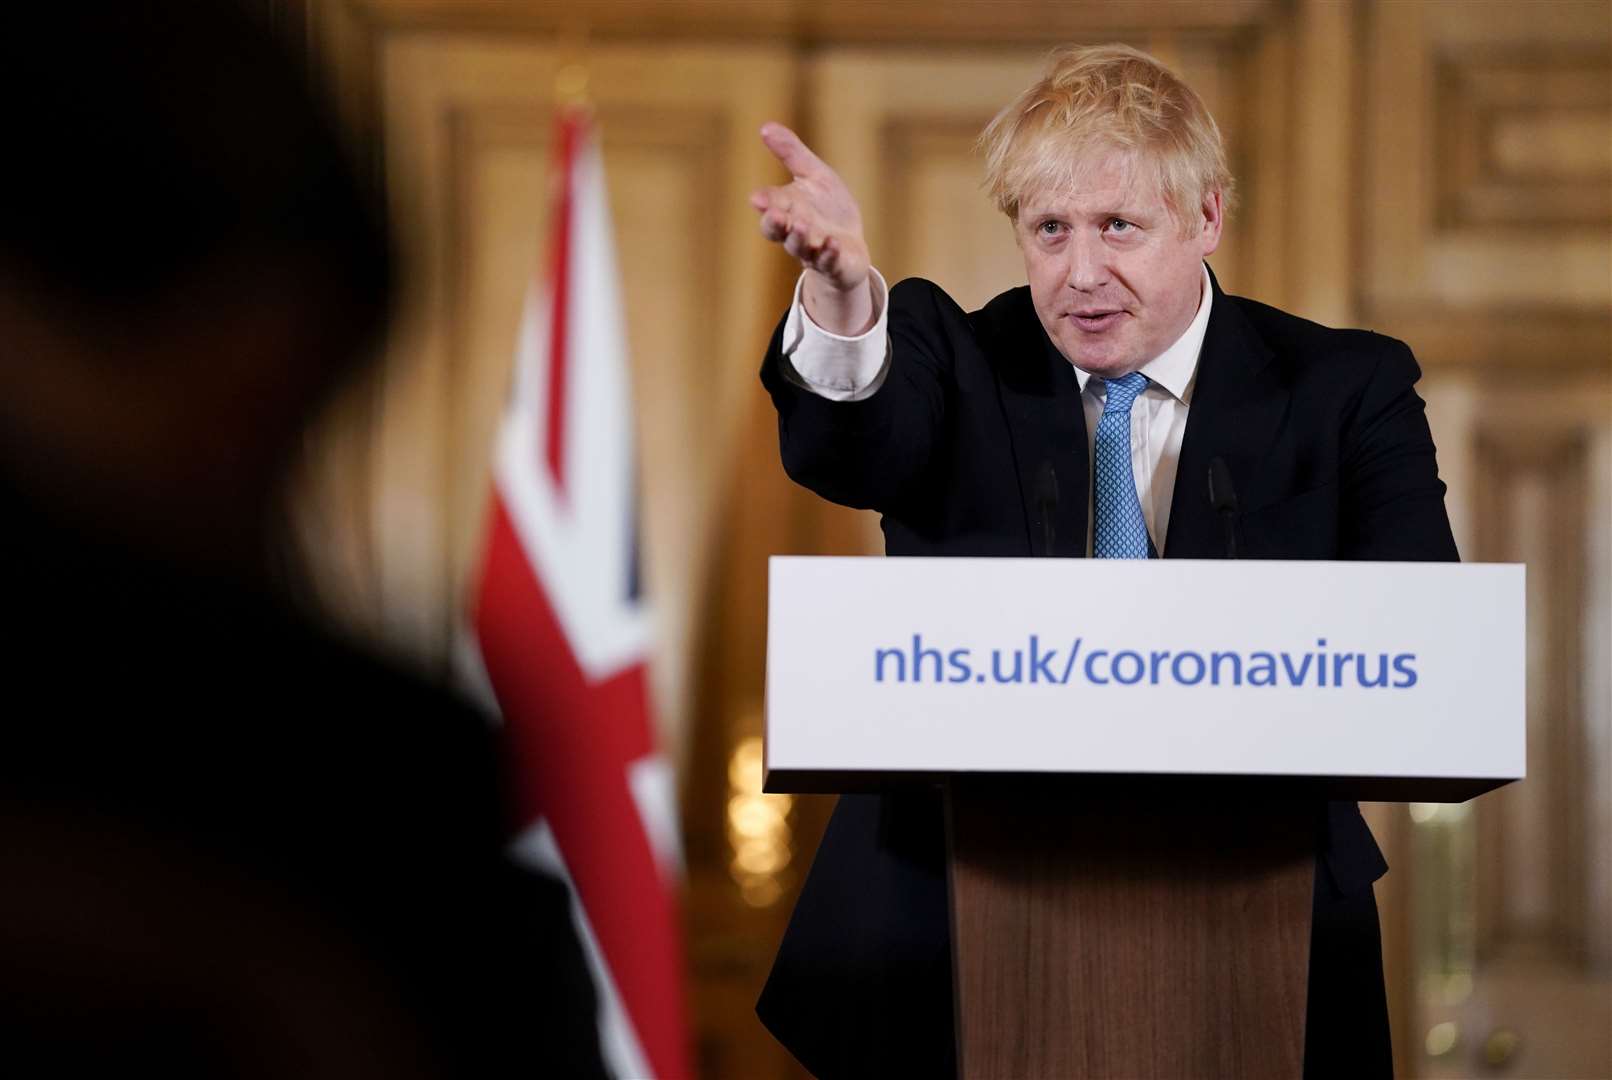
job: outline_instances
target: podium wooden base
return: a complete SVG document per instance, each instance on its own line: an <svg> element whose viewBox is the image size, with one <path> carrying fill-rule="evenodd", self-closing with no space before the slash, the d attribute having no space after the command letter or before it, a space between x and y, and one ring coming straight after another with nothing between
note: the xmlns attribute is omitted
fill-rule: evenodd
<svg viewBox="0 0 1612 1080"><path fill-rule="evenodd" d="M1188 1077L1299 1080L1302 1073L1307 970L1319 807L1314 803L1228 804L1227 800L1157 801L1140 792L1072 797L1073 785L1015 790L957 781L947 796L959 1070L964 1078L1108 1078L1178 1080Z"/></svg>

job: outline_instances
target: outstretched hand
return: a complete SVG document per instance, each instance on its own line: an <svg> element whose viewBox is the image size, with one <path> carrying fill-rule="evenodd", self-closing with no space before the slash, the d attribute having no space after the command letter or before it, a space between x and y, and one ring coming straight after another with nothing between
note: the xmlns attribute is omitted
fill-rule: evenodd
<svg viewBox="0 0 1612 1080"><path fill-rule="evenodd" d="M859 333L871 319L872 301L868 287L870 260L857 203L837 173L813 153L795 133L783 125L771 121L761 127L762 142L790 173L792 180L784 185L759 189L750 195L750 205L760 213L760 230L767 239L777 242L807 270L806 307L816 321L835 333Z"/></svg>

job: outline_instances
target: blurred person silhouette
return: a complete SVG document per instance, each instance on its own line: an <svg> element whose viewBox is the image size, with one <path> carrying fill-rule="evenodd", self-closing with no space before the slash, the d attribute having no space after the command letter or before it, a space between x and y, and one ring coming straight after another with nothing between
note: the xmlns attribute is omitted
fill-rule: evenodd
<svg viewBox="0 0 1612 1080"><path fill-rule="evenodd" d="M516 869L505 856L507 821L494 731L450 694L338 640L298 611L276 570L283 478L311 414L375 349L393 297L393 261L377 203L358 181L304 71L245 10L221 2L28 4L0 40L0 80L8 116L8 167L0 173L0 512L4 517L0 658L6 704L0 739L0 1037L9 1076L152 1070L166 1076L601 1076L595 1001L563 885Z"/></svg>

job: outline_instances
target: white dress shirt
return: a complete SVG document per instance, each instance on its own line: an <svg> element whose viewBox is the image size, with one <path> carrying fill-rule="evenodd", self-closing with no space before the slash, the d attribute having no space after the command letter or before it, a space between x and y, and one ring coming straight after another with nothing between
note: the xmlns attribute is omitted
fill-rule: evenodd
<svg viewBox="0 0 1612 1080"><path fill-rule="evenodd" d="M1144 518L1156 551L1163 555L1178 464L1201 349L1210 314L1213 290L1205 267L1198 310L1181 337L1139 369L1151 381L1131 411L1131 446L1133 473ZM804 274L798 283L783 332L784 377L802 388L832 401L858 401L872 396L883 385L892 358L887 326L887 285L877 270L871 271L876 322L866 333L853 337L837 336L817 326L806 313L801 292ZM1094 457L1093 441L1106 396L1106 382L1074 367L1085 413L1089 463ZM1087 553L1092 551L1092 516L1088 502Z"/></svg>

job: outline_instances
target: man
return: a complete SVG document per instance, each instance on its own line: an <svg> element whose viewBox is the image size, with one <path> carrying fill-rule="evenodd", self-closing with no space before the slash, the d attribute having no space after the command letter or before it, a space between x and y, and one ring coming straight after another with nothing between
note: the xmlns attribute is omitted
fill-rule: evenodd
<svg viewBox="0 0 1612 1080"><path fill-rule="evenodd" d="M1154 59L1123 46L1060 49L1041 78L993 120L982 136L988 192L1011 222L1030 282L967 314L929 281L904 281L888 292L872 267L855 200L835 173L781 125L765 125L761 137L794 179L751 196L763 231L804 265L794 304L773 338L761 376L778 410L783 463L792 478L837 503L880 510L889 554L1223 558L1227 536L1207 490L1211 462L1220 459L1236 490L1241 554L1257 557L1403 560L1456 559L1413 358L1404 344L1365 332L1332 330L1221 291L1205 263L1220 241L1232 183L1218 129L1195 93ZM757 1011L768 1026L818 1076L954 1072L944 841L938 797L843 797L828 829ZM1353 804L1331 804L1320 829L1306 1032L1305 1075L1382 1076L1392 1072L1373 884L1387 866ZM1062 497L1049 498L1049 470Z"/></svg>

